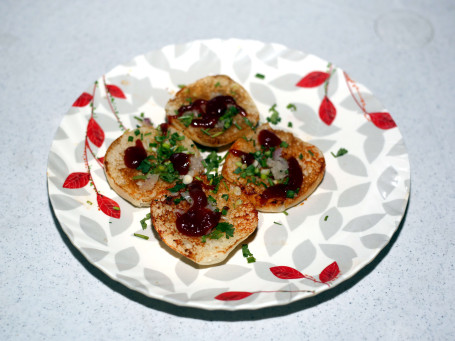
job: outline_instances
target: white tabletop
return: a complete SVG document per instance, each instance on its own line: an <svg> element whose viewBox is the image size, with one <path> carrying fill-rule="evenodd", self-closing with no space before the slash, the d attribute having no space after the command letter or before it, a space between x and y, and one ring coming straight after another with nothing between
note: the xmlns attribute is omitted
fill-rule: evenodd
<svg viewBox="0 0 455 341"><path fill-rule="evenodd" d="M0 340L70 339L98 340L153 339L272 340L441 339L453 339L455 332L454 256L455 194L455 105L453 86L455 71L455 7L452 1L284 1L140 1L111 0L102 2L84 1L0 1L0 81L1 149L0 278ZM411 197L405 217L390 243L373 262L348 281L315 297L283 306L252 311L210 311L179 307L143 296L110 279L86 260L67 238L54 215L48 198L46 176L48 152L60 122L69 107L85 88L102 74L140 54L171 44L201 39L230 37L279 43L330 60L349 72L350 76L368 87L393 115L407 145L411 167Z"/></svg>

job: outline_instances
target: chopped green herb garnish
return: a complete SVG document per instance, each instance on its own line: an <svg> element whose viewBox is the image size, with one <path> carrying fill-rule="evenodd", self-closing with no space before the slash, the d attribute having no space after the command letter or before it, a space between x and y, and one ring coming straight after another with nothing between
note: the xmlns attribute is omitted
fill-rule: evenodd
<svg viewBox="0 0 455 341"><path fill-rule="evenodd" d="M227 194L223 194L222 197L224 200L228 201L229 199L229 195Z"/></svg>
<svg viewBox="0 0 455 341"><path fill-rule="evenodd" d="M221 86L220 82L217 82L217 84L216 82L214 86L217 87Z"/></svg>
<svg viewBox="0 0 455 341"><path fill-rule="evenodd" d="M151 219L151 214L149 213L147 213L145 217L142 219L140 221L142 229L145 230L147 228L147 224L146 221L150 219Z"/></svg>
<svg viewBox="0 0 455 341"><path fill-rule="evenodd" d="M237 123L233 121L233 123L238 130L242 130L242 127L237 124Z"/></svg>
<svg viewBox="0 0 455 341"><path fill-rule="evenodd" d="M283 225L281 223L277 222L274 221L274 224L281 225Z"/></svg>
<svg viewBox="0 0 455 341"><path fill-rule="evenodd" d="M94 204L91 202L92 201L87 200L87 204L92 205Z"/></svg>
<svg viewBox="0 0 455 341"><path fill-rule="evenodd" d="M257 78L261 79L265 79L265 75L258 73L254 76Z"/></svg>
<svg viewBox="0 0 455 341"><path fill-rule="evenodd" d="M286 142L284 141L282 141L280 145L280 147L285 148L286 148L290 145Z"/></svg>
<svg viewBox="0 0 455 341"><path fill-rule="evenodd" d="M296 109L297 109L295 105L291 103L289 103L286 108L292 111L296 111Z"/></svg>
<svg viewBox="0 0 455 341"><path fill-rule="evenodd" d="M168 189L170 192L175 193L179 192L182 189L186 188L186 185L181 182L177 182L179 183L176 183L174 187Z"/></svg>
<svg viewBox="0 0 455 341"><path fill-rule="evenodd" d="M206 242L206 238L215 239L220 239L223 235L224 234L227 240L231 237L233 237L235 229L232 224L230 224L226 222L221 222L217 224L217 225L211 232L211 233L204 236L202 236L202 242Z"/></svg>
<svg viewBox="0 0 455 341"><path fill-rule="evenodd" d="M133 136L129 136L128 138L128 142L133 142L134 139Z"/></svg>
<svg viewBox="0 0 455 341"><path fill-rule="evenodd" d="M112 209L119 211L120 209L121 208L117 206L113 206Z"/></svg>
<svg viewBox="0 0 455 341"><path fill-rule="evenodd" d="M149 239L149 237L138 233L134 233L134 236L147 240Z"/></svg>
<svg viewBox="0 0 455 341"><path fill-rule="evenodd" d="M314 153L310 150L308 150L308 153L313 157L314 157Z"/></svg>
<svg viewBox="0 0 455 341"><path fill-rule="evenodd" d="M132 179L135 180L145 180L147 179L147 175L136 175L138 176L133 176Z"/></svg>
<svg viewBox="0 0 455 341"><path fill-rule="evenodd" d="M271 112L272 113L270 117L267 117L267 121L270 123L274 124L274 125L278 124L281 120L279 113L276 109L276 104L274 104L270 109L269 107L269 112Z"/></svg>
<svg viewBox="0 0 455 341"><path fill-rule="evenodd" d="M248 244L242 244L242 251L243 257L245 257L246 258L248 263L253 263L257 260L253 257L253 255L250 251L248 247Z"/></svg>
<svg viewBox="0 0 455 341"><path fill-rule="evenodd" d="M185 88L187 86L183 84L179 84L178 87L181 89Z"/></svg>
<svg viewBox="0 0 455 341"><path fill-rule="evenodd" d="M211 136L209 132L209 131L208 127L207 129L201 129L201 131L205 134L209 136Z"/></svg>
<svg viewBox="0 0 455 341"><path fill-rule="evenodd" d="M138 129L137 128L134 132L134 133L137 137L140 133L140 130Z"/></svg>
<svg viewBox="0 0 455 341"><path fill-rule="evenodd" d="M180 202L184 200L182 197L177 197L179 198L175 198L173 201L175 205L179 204Z"/></svg>
<svg viewBox="0 0 455 341"><path fill-rule="evenodd" d="M301 152L299 155L299 159L302 160L303 159L303 155Z"/></svg>
<svg viewBox="0 0 455 341"><path fill-rule="evenodd" d="M184 125L186 127L190 126L192 122L193 118L193 114L186 114L179 117L178 118Z"/></svg>
<svg viewBox="0 0 455 341"><path fill-rule="evenodd" d="M228 209L224 207L223 208L221 212L223 216L227 215L228 211Z"/></svg>
<svg viewBox="0 0 455 341"><path fill-rule="evenodd" d="M134 117L135 119L141 122L143 122L143 119L141 117L135 116Z"/></svg>
<svg viewBox="0 0 455 341"><path fill-rule="evenodd" d="M331 151L332 156L336 158L344 155L349 152L344 148L340 148L337 153L336 155L332 152Z"/></svg>
<svg viewBox="0 0 455 341"><path fill-rule="evenodd" d="M222 132L224 131L221 131L216 133L212 135L210 136L212 137L216 137L224 133Z"/></svg>
<svg viewBox="0 0 455 341"><path fill-rule="evenodd" d="M293 123L292 122L288 122L288 127L291 128L293 127Z"/></svg>
<svg viewBox="0 0 455 341"><path fill-rule="evenodd" d="M328 217L328 215L326 215L324 219L324 221L327 221Z"/></svg>
<svg viewBox="0 0 455 341"><path fill-rule="evenodd" d="M289 198L294 198L296 193L296 192L291 190L287 190L286 193L286 197Z"/></svg>
<svg viewBox="0 0 455 341"><path fill-rule="evenodd" d="M215 197L214 199L210 194L207 198L208 201L211 205L216 206L217 204Z"/></svg>
<svg viewBox="0 0 455 341"><path fill-rule="evenodd" d="M284 214L287 216L289 213L287 211L283 211L283 215Z"/></svg>

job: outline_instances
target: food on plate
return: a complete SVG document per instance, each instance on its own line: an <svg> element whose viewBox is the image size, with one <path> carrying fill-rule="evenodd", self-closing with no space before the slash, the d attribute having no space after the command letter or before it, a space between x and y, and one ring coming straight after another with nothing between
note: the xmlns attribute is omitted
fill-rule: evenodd
<svg viewBox="0 0 455 341"><path fill-rule="evenodd" d="M252 133L239 139L231 146L222 171L224 178L240 186L243 192L248 195L250 199L258 210L264 212L281 212L303 201L314 191L322 180L325 172L325 160L321 151L315 146L303 141L289 132L272 129L268 123L260 126Z"/></svg>
<svg viewBox="0 0 455 341"><path fill-rule="evenodd" d="M216 264L222 262L236 246L254 232L258 224L258 213L246 195L241 192L240 188L226 181L219 175L210 181L204 176L196 177L192 182L186 185L181 183L171 188L160 185L162 189L152 202L150 210L153 227L160 236L164 243L172 249L198 264L205 265Z"/></svg>
<svg viewBox="0 0 455 341"><path fill-rule="evenodd" d="M198 150L192 141L176 130L165 123L156 128L150 125L145 125L134 130L128 130L111 144L106 153L104 163L106 177L112 189L123 198L135 206L148 207L156 194L156 185L162 182L171 186L178 181L184 181L203 172L202 159Z"/></svg>
<svg viewBox="0 0 455 341"><path fill-rule="evenodd" d="M168 121L171 125L184 132L187 137L204 146L219 147L233 142L242 136L248 134L257 124L259 120L259 112L252 98L244 88L226 75L218 75L202 78L178 91L175 97L168 102L165 108Z"/></svg>

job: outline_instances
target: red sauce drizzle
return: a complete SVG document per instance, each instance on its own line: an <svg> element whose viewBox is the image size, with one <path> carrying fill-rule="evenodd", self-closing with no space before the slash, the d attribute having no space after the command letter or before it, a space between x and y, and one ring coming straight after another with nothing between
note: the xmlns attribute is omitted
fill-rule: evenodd
<svg viewBox="0 0 455 341"><path fill-rule="evenodd" d="M201 181L197 181L197 180L188 185L189 194L193 201L192 205L188 210L188 211L181 215L177 214L176 226L179 232L188 236L203 236L210 232L218 223L221 217L221 212L216 212L212 211L206 207L208 202L205 194L202 188L203 185Z"/></svg>
<svg viewBox="0 0 455 341"><path fill-rule="evenodd" d="M288 170L289 180L287 184L279 184L269 187L262 193L260 198L261 204L265 204L268 200L276 198L285 199L289 190L295 191L301 187L303 182L303 175L301 167L297 160L293 156L287 160L288 164Z"/></svg>
<svg viewBox="0 0 455 341"><path fill-rule="evenodd" d="M128 147L125 151L124 157L124 161L125 165L129 168L135 169L138 168L142 161L147 158L147 154L143 146L142 142L138 139L135 146Z"/></svg>
<svg viewBox="0 0 455 341"><path fill-rule="evenodd" d="M169 126L169 124L167 123L163 123L159 125L161 126L160 127L162 134L163 135L167 135L168 130Z"/></svg>
<svg viewBox="0 0 455 341"><path fill-rule="evenodd" d="M258 138L258 140L261 145L267 148L275 147L280 146L281 142L282 142L280 138L274 133L271 131L267 130L263 130L259 133Z"/></svg>
<svg viewBox="0 0 455 341"><path fill-rule="evenodd" d="M190 165L190 158L188 154L182 153L175 153L171 155L169 159L173 165L174 169L181 175L185 175L188 173Z"/></svg>
<svg viewBox="0 0 455 341"><path fill-rule="evenodd" d="M195 127L208 128L213 128L219 120L221 116L225 113L228 107L233 106L238 109L238 113L242 116L246 116L246 113L244 109L236 104L236 102L234 98L230 96L217 96L207 101L200 99L195 100L194 102L190 104L179 108L177 116L181 116L187 112L195 112L199 118L192 119L191 125Z"/></svg>
<svg viewBox="0 0 455 341"><path fill-rule="evenodd" d="M254 156L252 153L248 153L235 149L231 149L229 152L235 156L239 157L241 158L241 162L247 165L247 166L251 165L254 161Z"/></svg>

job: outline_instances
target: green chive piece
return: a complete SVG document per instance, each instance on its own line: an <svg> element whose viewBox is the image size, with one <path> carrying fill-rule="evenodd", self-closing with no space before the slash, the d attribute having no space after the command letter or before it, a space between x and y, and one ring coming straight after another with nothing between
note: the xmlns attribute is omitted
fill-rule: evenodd
<svg viewBox="0 0 455 341"><path fill-rule="evenodd" d="M134 236L147 240L150 238L148 236L137 233L134 233Z"/></svg>
<svg viewBox="0 0 455 341"><path fill-rule="evenodd" d="M257 78L261 79L265 79L265 75L258 73L254 76Z"/></svg>

